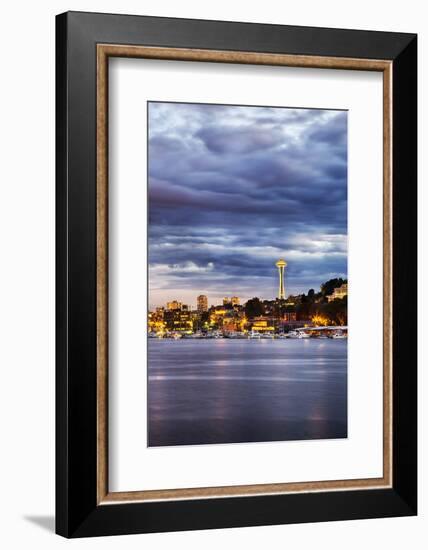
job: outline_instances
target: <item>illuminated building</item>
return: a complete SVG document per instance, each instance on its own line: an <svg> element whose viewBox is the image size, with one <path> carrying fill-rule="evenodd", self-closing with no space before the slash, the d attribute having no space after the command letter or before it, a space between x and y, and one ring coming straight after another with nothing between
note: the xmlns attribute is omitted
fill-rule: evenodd
<svg viewBox="0 0 428 550"><path fill-rule="evenodd" d="M296 321L297 317L297 315L295 311L291 312L285 312L283 315L283 320L287 322L292 322Z"/></svg>
<svg viewBox="0 0 428 550"><path fill-rule="evenodd" d="M159 307L158 306L154 312L148 312L148 326L150 332L160 333L164 333L165 324L163 320L164 316L164 309Z"/></svg>
<svg viewBox="0 0 428 550"><path fill-rule="evenodd" d="M336 299L341 299L348 295L348 287L347 283L345 283L341 285L341 286L334 289L332 294L328 296L327 297L328 301L330 302Z"/></svg>
<svg viewBox="0 0 428 550"><path fill-rule="evenodd" d="M224 333L233 332L239 331L241 329L241 325L237 319L228 317L230 318L225 318L223 321L222 328Z"/></svg>
<svg viewBox="0 0 428 550"><path fill-rule="evenodd" d="M183 311L179 309L170 309L164 312L164 325L167 330L177 332L184 332L191 333L193 330L193 324L192 313L188 311Z"/></svg>
<svg viewBox="0 0 428 550"><path fill-rule="evenodd" d="M155 311L153 312L149 312L149 318L150 318L155 321L162 321L164 316L164 308L162 307L156 307Z"/></svg>
<svg viewBox="0 0 428 550"><path fill-rule="evenodd" d="M210 310L210 315L209 322L210 320L210 325L215 327L220 328L223 326L223 322L225 315L229 312L221 306L216 306L214 309Z"/></svg>
<svg viewBox="0 0 428 550"><path fill-rule="evenodd" d="M271 333L275 331L277 319L273 317L267 316L260 316L253 319L251 324L251 328L253 332Z"/></svg>
<svg viewBox="0 0 428 550"><path fill-rule="evenodd" d="M166 306L167 310L172 311L177 310L181 310L183 305L182 303L177 301L178 300L174 300L170 302L167 302Z"/></svg>
<svg viewBox="0 0 428 550"><path fill-rule="evenodd" d="M275 264L278 269L279 275L279 284L278 299L283 300L285 299L285 268L287 264L283 259L279 259Z"/></svg>
<svg viewBox="0 0 428 550"><path fill-rule="evenodd" d="M240 305L240 301L239 297L235 296L230 297L232 298L226 297L224 297L223 300L223 304L224 306L229 305L235 306L236 305Z"/></svg>
<svg viewBox="0 0 428 550"><path fill-rule="evenodd" d="M243 312L235 309L229 309L225 310L220 310L219 315L215 316L214 321L217 326L222 329L223 334L235 332L241 332L245 327L247 321Z"/></svg>
<svg viewBox="0 0 428 550"><path fill-rule="evenodd" d="M208 309L208 299L206 295L201 295L197 297L197 310L200 312L206 312Z"/></svg>

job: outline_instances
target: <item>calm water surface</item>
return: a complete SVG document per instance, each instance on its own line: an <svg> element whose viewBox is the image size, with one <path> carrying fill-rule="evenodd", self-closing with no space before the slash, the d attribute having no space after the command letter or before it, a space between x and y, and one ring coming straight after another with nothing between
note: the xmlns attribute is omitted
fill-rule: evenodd
<svg viewBox="0 0 428 550"><path fill-rule="evenodd" d="M148 424L149 446L184 445L336 438L347 438L347 341L327 339L277 340L167 340L149 339L148 401L149 407Z"/></svg>

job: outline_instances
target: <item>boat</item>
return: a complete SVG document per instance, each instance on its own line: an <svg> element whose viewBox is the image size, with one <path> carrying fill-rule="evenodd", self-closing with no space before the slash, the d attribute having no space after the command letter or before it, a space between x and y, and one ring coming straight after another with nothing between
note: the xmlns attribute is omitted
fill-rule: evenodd
<svg viewBox="0 0 428 550"><path fill-rule="evenodd" d="M346 339L347 337L347 335L341 331L337 331L339 332L335 332L332 336L333 339Z"/></svg>

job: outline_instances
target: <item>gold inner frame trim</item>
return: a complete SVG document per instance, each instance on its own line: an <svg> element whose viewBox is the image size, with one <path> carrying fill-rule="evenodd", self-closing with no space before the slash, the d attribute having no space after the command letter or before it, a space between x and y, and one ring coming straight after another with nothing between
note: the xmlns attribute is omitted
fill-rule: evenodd
<svg viewBox="0 0 428 550"><path fill-rule="evenodd" d="M232 497L274 494L384 488L392 486L392 270L392 61L295 55L175 48L98 44L97 51L97 246L97 504L102 505L114 503ZM118 492L109 492L108 483L108 61L109 57L120 57L209 62L352 70L374 71L383 72L383 476L378 478L263 484L233 486Z"/></svg>

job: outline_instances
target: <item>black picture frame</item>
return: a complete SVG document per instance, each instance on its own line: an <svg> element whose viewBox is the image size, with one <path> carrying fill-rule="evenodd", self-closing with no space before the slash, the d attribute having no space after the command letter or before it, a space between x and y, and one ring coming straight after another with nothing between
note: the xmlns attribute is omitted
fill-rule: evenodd
<svg viewBox="0 0 428 550"><path fill-rule="evenodd" d="M73 12L57 15L56 23L56 305L56 533L66 537L75 537L326 521L415 515L417 511L417 378L416 308L417 198L417 35L409 34L165 18ZM329 491L252 496L126 503L102 505L97 504L97 349L96 280L97 266L96 183L97 161L96 48L99 43L316 56L327 56L392 61L392 218L392 258L393 292L392 325L393 479L391 488Z"/></svg>

